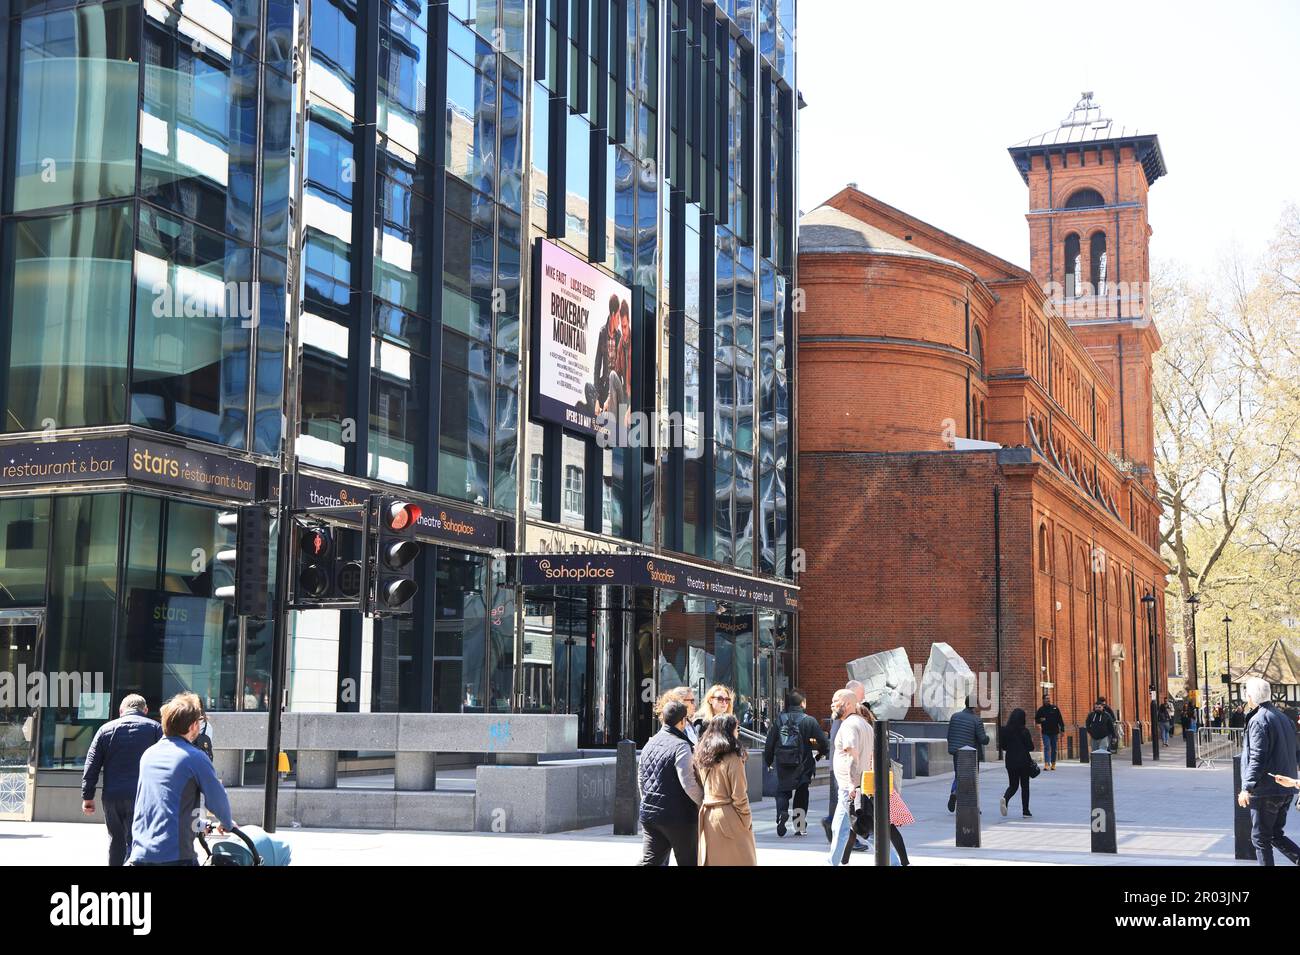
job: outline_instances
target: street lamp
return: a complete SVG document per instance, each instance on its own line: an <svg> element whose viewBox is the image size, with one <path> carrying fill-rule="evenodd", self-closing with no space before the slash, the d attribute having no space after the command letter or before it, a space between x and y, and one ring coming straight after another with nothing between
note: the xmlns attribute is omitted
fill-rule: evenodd
<svg viewBox="0 0 1300 955"><path fill-rule="evenodd" d="M1191 684L1194 689L1197 684L1195 658L1197 646L1196 629L1196 612L1199 601L1198 594L1192 593L1185 601L1189 608L1191 617L1191 630L1192 644L1189 656L1192 670L1191 677Z"/></svg>
<svg viewBox="0 0 1300 955"><path fill-rule="evenodd" d="M1227 679L1225 687L1225 692L1228 706L1230 707L1233 701L1231 693L1232 689L1231 670L1230 643L1230 625L1232 621L1231 617L1226 613L1222 621L1225 626L1225 667Z"/></svg>
<svg viewBox="0 0 1300 955"><path fill-rule="evenodd" d="M1160 721L1158 713L1158 695L1157 687L1159 675L1158 651L1154 625L1156 601L1153 591L1147 591L1141 599L1146 613L1149 649L1148 654L1151 700L1150 706L1153 760L1159 760L1160 732Z"/></svg>

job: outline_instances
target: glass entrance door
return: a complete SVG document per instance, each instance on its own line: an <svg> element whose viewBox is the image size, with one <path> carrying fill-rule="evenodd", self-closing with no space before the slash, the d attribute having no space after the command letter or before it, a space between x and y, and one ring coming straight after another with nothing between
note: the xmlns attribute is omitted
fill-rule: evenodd
<svg viewBox="0 0 1300 955"><path fill-rule="evenodd" d="M590 680L591 609L587 588L557 588L548 592L538 588L525 595L525 633L520 673L521 711L577 715L579 719L579 741L588 740Z"/></svg>
<svg viewBox="0 0 1300 955"><path fill-rule="evenodd" d="M28 675L40 672L44 614L42 610L0 610L0 679L9 683L10 687L0 687L0 820L31 820L35 787L36 742L39 738L39 700L28 699Z"/></svg>

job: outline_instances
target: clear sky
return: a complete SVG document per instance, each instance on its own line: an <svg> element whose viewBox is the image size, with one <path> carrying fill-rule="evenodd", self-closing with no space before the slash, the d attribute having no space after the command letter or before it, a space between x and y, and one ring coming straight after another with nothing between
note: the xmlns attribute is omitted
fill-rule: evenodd
<svg viewBox="0 0 1300 955"><path fill-rule="evenodd" d="M1284 0L1032 2L1017 0L799 0L798 82L808 104L800 115L800 207L807 212L851 181L867 193L1024 267L1028 264L1027 192L1006 148L1058 125L1086 89L1114 123L1158 134L1168 171L1151 189L1152 256L1184 262L1190 271L1214 268L1231 246L1250 256L1261 253L1287 201L1300 203L1300 2Z"/></svg>

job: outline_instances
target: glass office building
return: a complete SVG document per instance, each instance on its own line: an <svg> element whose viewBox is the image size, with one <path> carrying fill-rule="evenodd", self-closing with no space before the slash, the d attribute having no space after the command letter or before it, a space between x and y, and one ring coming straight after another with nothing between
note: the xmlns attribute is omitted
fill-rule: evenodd
<svg viewBox="0 0 1300 955"><path fill-rule="evenodd" d="M761 731L796 669L797 593L793 578L796 71L794 0L0 0L0 615L6 668L103 676L74 700L0 700L0 764L34 762L40 789L68 789L110 701L139 690L152 702L191 688L214 710L265 708L272 624L237 614L223 596L236 505L273 500L288 469L296 507L337 505L396 488L439 518L425 527L412 615L373 621L354 611L313 609L290 614L290 709L577 713L584 747L649 735L652 698L669 686L733 685L746 724ZM610 441L541 413L539 399L555 373L537 331L552 320L540 293L542 254L564 254L626 294L599 341L618 341L620 417L649 421L638 437ZM9 785L0 813L31 797Z"/></svg>

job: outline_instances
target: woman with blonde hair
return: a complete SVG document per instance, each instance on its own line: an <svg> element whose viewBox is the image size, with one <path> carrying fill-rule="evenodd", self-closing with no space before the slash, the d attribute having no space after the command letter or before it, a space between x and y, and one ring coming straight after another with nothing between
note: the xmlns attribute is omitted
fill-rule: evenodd
<svg viewBox="0 0 1300 955"><path fill-rule="evenodd" d="M738 738L739 723L735 716L728 713L715 716L709 721L694 754L693 762L704 792L698 819L698 864L702 866L755 866L757 862L745 768L745 752Z"/></svg>
<svg viewBox="0 0 1300 955"><path fill-rule="evenodd" d="M709 722L716 716L728 714L735 716L734 703L734 694L730 688L721 684L715 684L708 689L692 721L698 735L702 735Z"/></svg>

